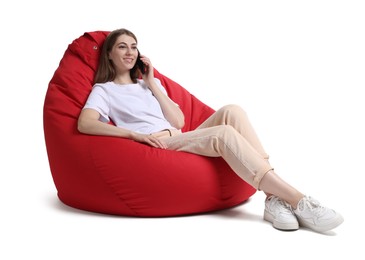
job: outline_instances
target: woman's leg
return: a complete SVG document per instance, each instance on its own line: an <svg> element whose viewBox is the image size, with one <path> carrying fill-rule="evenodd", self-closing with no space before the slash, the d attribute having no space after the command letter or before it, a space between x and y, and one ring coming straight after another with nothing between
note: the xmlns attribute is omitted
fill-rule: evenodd
<svg viewBox="0 0 365 260"><path fill-rule="evenodd" d="M226 105L217 111L205 121L195 130L170 138L166 140L169 149L196 153L202 155L215 157L222 156L223 158L239 176L254 187L263 191L268 195L273 194L288 200L288 202L297 203L300 198L298 198L300 193L277 176L274 172L268 161L268 156L251 124L245 111L240 107L236 105ZM266 180L263 184L259 184L262 178ZM268 171L270 176L266 177Z"/></svg>

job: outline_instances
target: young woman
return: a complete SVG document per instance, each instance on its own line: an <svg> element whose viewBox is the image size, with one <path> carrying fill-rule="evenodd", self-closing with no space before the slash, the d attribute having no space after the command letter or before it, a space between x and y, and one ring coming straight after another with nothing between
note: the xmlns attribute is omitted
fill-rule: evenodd
<svg viewBox="0 0 365 260"><path fill-rule="evenodd" d="M99 66L95 78L95 84L79 117L78 126L79 131L86 134L99 135L105 135L131 139L157 148L188 152L206 156L222 157L242 179L257 189L263 191L267 196L265 202L264 219L272 223L274 227L280 230L296 230L301 226L320 232L331 230L343 222L343 217L337 212L322 205L311 197L305 195L279 177L274 171L268 160L268 156L258 138L245 112L242 108L236 105L227 105L218 110L195 130L182 133L180 129L184 126L184 116L178 105L168 97L164 88L154 74L152 63L146 56L140 56L144 69L137 65L139 54L137 47L137 38L131 31L124 29L117 29L108 35L102 48ZM116 125L107 124L110 117ZM138 79L141 74L143 79Z"/></svg>

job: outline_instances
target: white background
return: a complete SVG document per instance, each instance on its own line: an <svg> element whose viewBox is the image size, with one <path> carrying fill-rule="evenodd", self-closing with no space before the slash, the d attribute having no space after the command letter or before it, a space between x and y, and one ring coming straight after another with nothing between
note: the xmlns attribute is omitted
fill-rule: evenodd
<svg viewBox="0 0 365 260"><path fill-rule="evenodd" d="M322 259L361 259L364 255L361 241L364 234L362 188L364 169L364 144L365 30L364 1L342 1L235 1L231 0L193 1L108 1L59 1L21 0L3 3L1 7L1 39L0 43L1 87L1 120L0 239L0 259L246 259ZM262 220L264 195L258 192L246 203L230 210L197 216L155 219L119 217L95 214L72 209L59 202L50 172L44 143L42 113L44 99L48 84L68 45L85 32L99 30L113 30L122 27L132 30L138 37L140 50L149 57L159 71L179 83L200 99L215 109L229 103L239 104L247 111L278 173L296 187L341 212L345 219L343 225L324 235L301 229L295 232L280 232Z"/></svg>

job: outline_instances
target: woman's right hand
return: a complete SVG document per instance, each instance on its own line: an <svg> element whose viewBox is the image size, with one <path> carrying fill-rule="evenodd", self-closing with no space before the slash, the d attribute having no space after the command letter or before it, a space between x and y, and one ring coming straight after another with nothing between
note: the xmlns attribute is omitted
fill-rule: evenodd
<svg viewBox="0 0 365 260"><path fill-rule="evenodd" d="M152 135L147 134L143 134L135 133L132 139L135 141L142 143L144 143L156 148L166 149L167 147L165 143L163 141L156 137Z"/></svg>

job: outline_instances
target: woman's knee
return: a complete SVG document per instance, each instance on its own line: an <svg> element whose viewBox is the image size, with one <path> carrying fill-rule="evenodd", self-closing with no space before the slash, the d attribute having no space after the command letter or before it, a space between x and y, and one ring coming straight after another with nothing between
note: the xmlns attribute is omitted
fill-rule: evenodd
<svg viewBox="0 0 365 260"><path fill-rule="evenodd" d="M242 115L246 116L246 111L240 106L236 104L230 104L223 106L221 109L221 111L228 115L233 115L233 116L237 115L238 116L242 116Z"/></svg>

